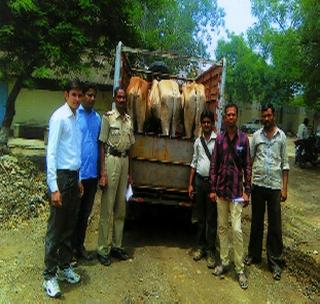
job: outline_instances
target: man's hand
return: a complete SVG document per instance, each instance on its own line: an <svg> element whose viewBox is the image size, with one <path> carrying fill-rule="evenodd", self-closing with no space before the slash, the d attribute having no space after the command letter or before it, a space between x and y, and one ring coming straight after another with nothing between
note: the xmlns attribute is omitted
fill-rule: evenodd
<svg viewBox="0 0 320 304"><path fill-rule="evenodd" d="M287 190L281 189L281 193L280 200L282 202L286 201L287 197Z"/></svg>
<svg viewBox="0 0 320 304"><path fill-rule="evenodd" d="M82 183L80 180L79 185L80 197L82 197L84 193L84 188Z"/></svg>
<svg viewBox="0 0 320 304"><path fill-rule="evenodd" d="M248 194L244 192L242 196L244 200L243 205L243 207L247 207L249 203L249 195Z"/></svg>
<svg viewBox="0 0 320 304"><path fill-rule="evenodd" d="M191 200L193 197L193 193L194 189L192 185L189 185L188 189L188 193Z"/></svg>
<svg viewBox="0 0 320 304"><path fill-rule="evenodd" d="M209 197L212 202L216 202L217 196L215 192L211 192L210 194L209 192Z"/></svg>
<svg viewBox="0 0 320 304"><path fill-rule="evenodd" d="M99 180L99 185L102 189L103 188L107 187L108 183L108 178L106 174L105 174L101 175L101 176Z"/></svg>
<svg viewBox="0 0 320 304"><path fill-rule="evenodd" d="M58 207L58 208L62 207L62 203L61 194L59 191L56 191L51 193L51 203L54 207Z"/></svg>

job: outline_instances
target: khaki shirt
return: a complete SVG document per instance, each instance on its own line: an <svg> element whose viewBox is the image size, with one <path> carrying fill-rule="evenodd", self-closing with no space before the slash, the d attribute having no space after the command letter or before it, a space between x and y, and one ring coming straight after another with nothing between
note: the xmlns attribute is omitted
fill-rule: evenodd
<svg viewBox="0 0 320 304"><path fill-rule="evenodd" d="M104 114L102 118L101 130L100 131L99 140L104 143L115 148L120 152L124 152L129 149L133 145L135 141L135 137L134 137L132 120L128 114L121 116L119 112L115 109Z"/></svg>

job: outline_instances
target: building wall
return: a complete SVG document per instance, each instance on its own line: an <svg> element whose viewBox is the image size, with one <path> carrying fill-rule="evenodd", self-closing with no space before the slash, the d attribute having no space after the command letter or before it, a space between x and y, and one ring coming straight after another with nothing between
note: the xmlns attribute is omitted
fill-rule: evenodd
<svg viewBox="0 0 320 304"><path fill-rule="evenodd" d="M16 112L12 126L12 127L16 124L44 125L47 125L50 117L53 112L60 106L64 103L63 91L54 91L34 89L22 89L17 98L16 103ZM102 114L106 111L111 109L112 97L112 91L99 91L97 95L95 107L98 112Z"/></svg>

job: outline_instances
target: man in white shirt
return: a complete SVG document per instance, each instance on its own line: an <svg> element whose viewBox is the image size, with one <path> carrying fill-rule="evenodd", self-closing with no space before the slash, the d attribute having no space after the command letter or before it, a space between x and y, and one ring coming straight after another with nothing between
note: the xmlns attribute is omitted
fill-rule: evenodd
<svg viewBox="0 0 320 304"><path fill-rule="evenodd" d="M308 118L305 118L303 122L299 125L297 135L297 139L303 140L308 138L309 136L309 132L308 128L309 120Z"/></svg>
<svg viewBox="0 0 320 304"><path fill-rule="evenodd" d="M273 274L274 280L280 280L282 269L284 264L282 255L283 255L282 225L281 218L281 203L287 200L287 192L289 171L289 167L287 151L287 143L286 136L283 131L276 126L275 121L275 110L272 104L267 104L262 106L261 113L261 120L264 127L253 134L251 145L251 154L253 163L252 172L253 176L252 197L252 218L250 238L248 249L248 255L244 260L245 265L257 264L261 263L262 247L264 227L264 217L266 208L268 215L267 244L266 248L269 267Z"/></svg>
<svg viewBox="0 0 320 304"><path fill-rule="evenodd" d="M200 118L202 130L202 135L195 140L194 147L194 151L191 166L188 191L190 197L192 197L194 189L193 185L195 180L196 198L196 209L198 218L197 249L194 254L193 258L196 262L207 256L207 264L208 268L214 268L216 257L216 246L217 224L217 205L209 199L209 194L210 190L209 183L209 174L211 154L215 145L216 135L212 129L214 125L214 114L208 110L204 110L202 113Z"/></svg>
<svg viewBox="0 0 320 304"><path fill-rule="evenodd" d="M57 279L61 280L65 280L72 284L80 282L80 277L72 268L70 264L73 254L71 244L74 229L80 202L82 188L79 182L79 171L81 160L81 131L76 118L76 111L83 97L83 91L81 83L77 80L69 82L64 93L65 103L52 114L49 123L49 131L47 151L47 180L50 196L50 212L45 240L45 257L44 259L45 265L43 286L49 297L60 297L61 293Z"/></svg>

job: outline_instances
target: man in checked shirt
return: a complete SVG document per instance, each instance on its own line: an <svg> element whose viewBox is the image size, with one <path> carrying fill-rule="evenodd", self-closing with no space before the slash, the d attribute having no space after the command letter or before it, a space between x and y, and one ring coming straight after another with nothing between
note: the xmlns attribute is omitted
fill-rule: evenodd
<svg viewBox="0 0 320 304"><path fill-rule="evenodd" d="M225 131L218 135L211 160L210 167L210 177L211 187L210 198L213 203L217 202L218 218L218 234L220 241L220 254L221 264L215 267L213 274L217 276L221 276L228 271L230 261L228 249L229 245L228 234L228 214L230 211L232 227L232 236L234 256L235 269L237 273L240 286L243 289L248 288L248 281L244 272L243 255L243 239L241 223L242 208L248 206L251 189L251 165L249 141L247 135L239 130L236 125L238 114L238 107L234 104L230 104L225 107L224 114Z"/></svg>

